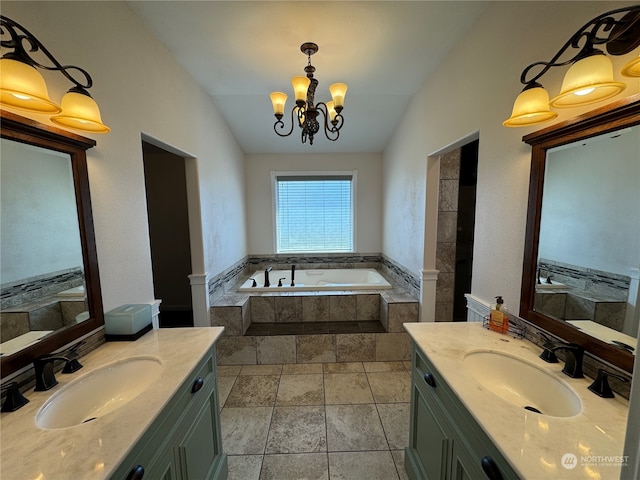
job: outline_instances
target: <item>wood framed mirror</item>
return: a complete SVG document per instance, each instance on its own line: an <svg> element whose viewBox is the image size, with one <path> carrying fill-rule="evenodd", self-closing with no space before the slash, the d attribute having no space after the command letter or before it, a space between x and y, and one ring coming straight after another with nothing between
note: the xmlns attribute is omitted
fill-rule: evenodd
<svg viewBox="0 0 640 480"><path fill-rule="evenodd" d="M2 146L2 279L2 307L0 311L0 331L3 349L1 359L2 377L7 376L31 364L36 357L51 353L102 326L104 319L87 169L86 151L97 144L94 140L31 120L0 109Z"/></svg>
<svg viewBox="0 0 640 480"><path fill-rule="evenodd" d="M566 341L582 345L587 352L628 372L632 372L636 343L639 308L637 271L640 266L640 193L640 106L640 93L564 122L524 136L523 141L532 146L530 181L520 308L520 316ZM620 155L609 152L607 143L590 166L585 149L561 155L557 153L576 144L581 148L603 138L613 140L624 135L632 150ZM599 170L599 176L587 182L590 189L578 194L576 185L586 171ZM551 163L570 156L578 158L577 167ZM622 169L613 165L614 157L621 157L625 165ZM552 172L564 171L565 177L552 180ZM562 233L549 241L548 231ZM625 208L632 214L626 218L622 212ZM613 227L618 220L624 228ZM597 228L605 228L604 232L595 234ZM550 190L554 184L560 193ZM626 298L623 289L626 280L627 285ZM561 208L556 208L558 200L562 202ZM602 151L608 154L602 159ZM616 185L610 185L615 177ZM619 337L623 329L627 332Z"/></svg>

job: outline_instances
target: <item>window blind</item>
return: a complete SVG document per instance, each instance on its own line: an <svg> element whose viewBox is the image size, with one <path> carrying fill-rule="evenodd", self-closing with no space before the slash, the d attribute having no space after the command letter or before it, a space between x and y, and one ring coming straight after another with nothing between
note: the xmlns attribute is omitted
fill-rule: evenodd
<svg viewBox="0 0 640 480"><path fill-rule="evenodd" d="M354 235L353 218L353 177L349 175L282 175L276 177L276 232L278 253L299 252L352 252Z"/></svg>

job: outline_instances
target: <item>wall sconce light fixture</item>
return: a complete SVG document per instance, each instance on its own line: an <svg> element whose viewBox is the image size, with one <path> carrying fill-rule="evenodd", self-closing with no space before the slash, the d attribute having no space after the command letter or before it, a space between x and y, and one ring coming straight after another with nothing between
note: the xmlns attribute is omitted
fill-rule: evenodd
<svg viewBox="0 0 640 480"><path fill-rule="evenodd" d="M4 54L0 60L0 104L34 113L51 114L50 120L57 124L79 130L95 133L107 133L111 129L102 123L99 107L87 91L93 84L91 77L84 69L76 66L63 66L36 37L15 21L0 15L0 35L10 37L0 42L1 47L13 50ZM45 81L38 69L59 71L75 85L62 97L60 106L50 100ZM28 53L41 52L53 65L42 65ZM79 73L85 78L79 80L73 76Z"/></svg>
<svg viewBox="0 0 640 480"><path fill-rule="evenodd" d="M503 125L509 127L517 127L533 125L553 119L558 115L549 108L567 108L586 105L608 99L623 91L626 87L626 83L614 81L612 61L597 45L605 46L609 55L625 55L640 45L640 5L611 10L591 20L575 33L550 61L533 63L523 70L519 81L526 86L515 101L511 117L504 121ZM560 93L550 100L547 92L538 81L551 67L571 65L565 74ZM623 67L621 74L627 77L640 77L640 57L632 60ZM578 53L567 60L560 60L572 49L579 49ZM539 73L530 77L530 72L539 68Z"/></svg>
<svg viewBox="0 0 640 480"><path fill-rule="evenodd" d="M301 45L300 49L308 58L308 64L305 68L306 76L295 76L291 80L295 95L296 106L291 110L291 129L286 133L279 132L277 128L284 129L283 117L287 95L282 92L272 92L270 96L273 106L275 116L277 120L274 125L274 132L283 138L292 134L296 122L301 129L301 142L305 144L308 137L310 145L313 145L314 136L320 129L319 117L321 113L325 136L332 141L338 140L340 130L343 125L343 118L341 114L344 106L344 99L348 86L343 83L333 83L329 88L333 100L326 103L322 102L314 103L315 91L319 81L314 78L315 67L311 65L310 57L318 51L318 44L308 42Z"/></svg>

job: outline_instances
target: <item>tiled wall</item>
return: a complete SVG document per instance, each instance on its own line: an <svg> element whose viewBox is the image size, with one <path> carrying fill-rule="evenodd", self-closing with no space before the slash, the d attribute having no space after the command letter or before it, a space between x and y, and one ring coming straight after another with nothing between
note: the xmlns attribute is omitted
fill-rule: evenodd
<svg viewBox="0 0 640 480"><path fill-rule="evenodd" d="M461 148L443 154L440 160L440 174L438 208L437 238L436 251L436 268L439 272L437 281L435 315L436 321L453 321L454 293L455 285L456 248L460 167L461 155Z"/></svg>
<svg viewBox="0 0 640 480"><path fill-rule="evenodd" d="M16 282L7 283L2 285L0 291L0 309L3 310L17 305L34 301L44 297L54 295L62 291L78 286L83 285L84 278L82 268L76 268L54 272L49 274L32 277Z"/></svg>

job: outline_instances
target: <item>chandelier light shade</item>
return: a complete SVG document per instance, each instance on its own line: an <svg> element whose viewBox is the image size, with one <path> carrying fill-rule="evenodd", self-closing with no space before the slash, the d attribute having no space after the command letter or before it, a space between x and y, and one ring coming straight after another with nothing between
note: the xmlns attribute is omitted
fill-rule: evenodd
<svg viewBox="0 0 640 480"><path fill-rule="evenodd" d="M333 101L315 103L315 92L319 82L314 77L315 68L311 63L311 55L318 52L318 44L308 42L301 45L300 49L308 58L308 63L304 70L307 74L303 76L294 76L291 81L295 98L295 105L291 111L291 126L288 132L281 132L285 127L283 120L287 95L281 92L272 92L270 95L276 120L274 130L277 135L284 137L291 135L296 125L301 129L301 142L306 144L307 138L312 146L314 137L322 128L327 139L334 141L338 139L340 131L343 125L343 118L341 113L344 107L344 100L348 86L343 83L332 84L329 88Z"/></svg>
<svg viewBox="0 0 640 480"><path fill-rule="evenodd" d="M0 15L0 34L2 38L0 44L3 49L11 49L0 58L0 105L40 114L52 114L51 120L58 124L79 130L96 133L105 133L111 130L102 123L99 108L88 92L93 83L89 73L77 66L63 66L36 37L19 24L5 16ZM61 107L49 99L45 80L38 70L58 71L75 85L62 97ZM47 58L51 65L44 65L35 60L29 53L39 53Z"/></svg>
<svg viewBox="0 0 640 480"><path fill-rule="evenodd" d="M566 108L582 106L606 100L620 93L626 88L626 84L615 80L612 61L605 52L595 46L604 46L609 55L624 55L630 53L640 45L640 4L609 11L592 19L572 36L550 61L535 62L523 70L520 79L525 88L515 101L511 117L504 121L503 125L509 127L519 127L533 125L553 119L558 115L549 108ZM550 100L548 94L539 82L543 75L552 68L570 66L565 74L560 93ZM640 56L625 65L621 74L629 77L640 76Z"/></svg>

